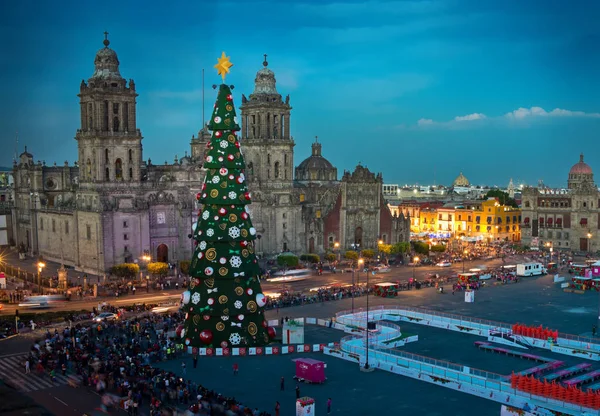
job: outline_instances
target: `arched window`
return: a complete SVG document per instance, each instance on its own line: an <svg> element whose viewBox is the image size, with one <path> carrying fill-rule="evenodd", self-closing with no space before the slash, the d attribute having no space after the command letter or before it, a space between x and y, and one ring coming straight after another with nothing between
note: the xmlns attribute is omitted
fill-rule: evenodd
<svg viewBox="0 0 600 416"><path fill-rule="evenodd" d="M108 181L110 180L110 176L109 169L107 166L105 169L105 180Z"/></svg>
<svg viewBox="0 0 600 416"><path fill-rule="evenodd" d="M129 168L129 179L132 180L133 180L133 169L131 168Z"/></svg>
<svg viewBox="0 0 600 416"><path fill-rule="evenodd" d="M267 154L267 164L270 165L271 161L271 155L269 154Z"/></svg>
<svg viewBox="0 0 600 416"><path fill-rule="evenodd" d="M287 154L284 154L284 166L287 166L288 164L288 159Z"/></svg>
<svg viewBox="0 0 600 416"><path fill-rule="evenodd" d="M133 161L133 152L131 149L128 151L129 161L131 164Z"/></svg>
<svg viewBox="0 0 600 416"><path fill-rule="evenodd" d="M119 180L123 179L122 170L122 162L120 158L118 158L115 162L115 177L118 181Z"/></svg>
<svg viewBox="0 0 600 416"><path fill-rule="evenodd" d="M280 171L279 162L276 162L275 165L274 177L277 178L279 178L280 175Z"/></svg>
<svg viewBox="0 0 600 416"><path fill-rule="evenodd" d="M114 132L118 132L119 130L119 119L118 117L114 117L113 120L113 130Z"/></svg>
<svg viewBox="0 0 600 416"><path fill-rule="evenodd" d="M91 179L92 172L92 168L91 161L88 157L86 164L86 170L87 178L90 179Z"/></svg>
<svg viewBox="0 0 600 416"><path fill-rule="evenodd" d="M105 163L108 163L109 161L109 150L107 149L105 149Z"/></svg>

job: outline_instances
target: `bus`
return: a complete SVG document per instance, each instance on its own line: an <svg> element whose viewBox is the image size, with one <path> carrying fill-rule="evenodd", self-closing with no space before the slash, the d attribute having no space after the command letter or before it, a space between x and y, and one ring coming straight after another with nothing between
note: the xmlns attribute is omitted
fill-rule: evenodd
<svg viewBox="0 0 600 416"><path fill-rule="evenodd" d="M18 306L24 308L34 309L49 308L50 306L50 301L49 296L29 296L24 299Z"/></svg>
<svg viewBox="0 0 600 416"><path fill-rule="evenodd" d="M275 283L276 282L289 282L305 280L311 277L312 271L309 269L303 268L305 269L294 269L276 272L272 277L265 279L269 282Z"/></svg>

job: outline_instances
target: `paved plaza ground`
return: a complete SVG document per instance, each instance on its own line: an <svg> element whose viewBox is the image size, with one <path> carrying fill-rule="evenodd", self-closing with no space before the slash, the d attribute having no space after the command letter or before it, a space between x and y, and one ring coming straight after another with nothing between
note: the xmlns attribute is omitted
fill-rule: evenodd
<svg viewBox="0 0 600 416"><path fill-rule="evenodd" d="M301 394L316 398L318 414L324 414L326 399L331 396L333 404L333 414L356 415L397 414L442 415L498 415L500 404L430 384L380 371L363 374L356 364L315 353L278 356L201 358L196 373L191 367L191 358L188 359L188 375L200 383L226 395L234 396L249 406L272 411L277 400L282 404L282 415L293 414L295 398L294 365L292 359L300 356L320 359L327 363L326 374L329 380L323 385L300 385ZM476 293L476 302L472 304L465 303L463 293L439 295L432 289L404 292L394 299L369 298L371 306L384 305L420 306L441 311L499 321L543 325L568 333L590 335L591 327L595 324L599 298L596 293L577 294L565 293L547 276L523 280L516 284L486 287ZM401 327L407 332L420 335L420 341L406 346L403 350L503 374L532 367L538 363L481 351L472 343L483 338L402 322ZM269 319L285 317L331 317L338 311L350 308L350 299L320 304L314 304L268 312ZM327 328L307 326L305 343L317 343L340 340L344 333ZM530 350L531 353L564 361L569 365L582 361L554 353L544 350ZM180 371L181 362L168 362L163 365L175 372ZM233 362L240 364L240 374L234 378L231 369ZM355 309L365 306L367 298L356 298ZM279 391L279 381L282 376L286 378L286 391Z"/></svg>

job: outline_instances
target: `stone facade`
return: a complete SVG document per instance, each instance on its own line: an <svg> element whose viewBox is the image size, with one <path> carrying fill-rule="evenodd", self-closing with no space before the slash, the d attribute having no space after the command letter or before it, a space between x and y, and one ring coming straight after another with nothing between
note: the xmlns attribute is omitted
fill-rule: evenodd
<svg viewBox="0 0 600 416"><path fill-rule="evenodd" d="M137 127L136 88L134 81L124 79L119 72L119 59L106 38L103 47L96 53L94 74L80 85L80 126L75 135L78 147L78 160L74 166L46 166L25 149L14 165L14 190L13 227L16 245L23 243L29 253L74 266L80 270L101 274L117 263L137 261L147 251L155 261L175 262L191 259L193 242L188 236L197 211L195 196L201 188L205 173L202 164L206 146L211 136L205 125L191 140L189 156L159 165L143 159L141 130ZM321 154L321 144L315 142L312 155L294 170L294 140L290 133L291 108L289 95L285 99L277 92L275 77L266 61L256 75L254 93L242 97L241 111L243 150L247 165L246 177L254 198L250 207L254 225L258 233L257 251L268 254L289 250L300 254L304 252L322 252L337 242L346 247L359 242L362 248L376 247L378 238L393 242L409 240L409 218L391 215L382 197L382 177L359 165L353 173L345 172L341 182L337 178L337 170Z"/></svg>
<svg viewBox="0 0 600 416"><path fill-rule="evenodd" d="M539 247L552 247L556 250L564 249L585 252L594 252L599 250L600 236L600 195L598 188L594 182L592 169L584 162L582 154L580 160L569 171L567 189L553 189L542 187L525 187L522 192L522 237L524 244Z"/></svg>

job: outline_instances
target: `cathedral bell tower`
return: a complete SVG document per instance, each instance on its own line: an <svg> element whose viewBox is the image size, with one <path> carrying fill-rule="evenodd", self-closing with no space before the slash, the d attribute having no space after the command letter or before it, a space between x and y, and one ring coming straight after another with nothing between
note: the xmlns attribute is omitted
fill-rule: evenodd
<svg viewBox="0 0 600 416"><path fill-rule="evenodd" d="M104 47L97 52L94 61L95 69L93 75L86 82L82 80L79 93L80 103L81 127L77 131L75 138L78 142L80 176L79 180L81 184L90 183L139 182L141 177L142 152L141 133L136 126L136 96L134 80L129 80L129 86L119 71L119 62L116 52L109 47L108 33L105 31Z"/></svg>
<svg viewBox="0 0 600 416"><path fill-rule="evenodd" d="M247 98L242 94L241 116L242 124L241 138L244 142L245 155L247 162L247 174L249 181L258 181L262 183L287 182L291 183L293 179L293 149L295 144L290 134L290 114L292 108L289 103L289 95L283 100L276 88L276 81L274 72L268 68L267 55L264 55L263 68L256 73L254 92Z"/></svg>

